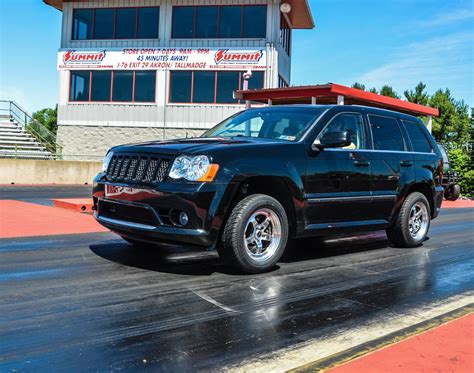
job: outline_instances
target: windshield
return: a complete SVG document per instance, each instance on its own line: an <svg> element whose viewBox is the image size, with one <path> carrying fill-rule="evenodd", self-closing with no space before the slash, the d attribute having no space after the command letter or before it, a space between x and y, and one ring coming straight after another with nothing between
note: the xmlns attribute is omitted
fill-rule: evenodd
<svg viewBox="0 0 474 373"><path fill-rule="evenodd" d="M325 110L321 108L281 107L279 108L267 108L247 110L225 120L210 130L204 133L201 137L247 137L273 139L277 139L289 141L295 141L300 138L323 112Z"/></svg>

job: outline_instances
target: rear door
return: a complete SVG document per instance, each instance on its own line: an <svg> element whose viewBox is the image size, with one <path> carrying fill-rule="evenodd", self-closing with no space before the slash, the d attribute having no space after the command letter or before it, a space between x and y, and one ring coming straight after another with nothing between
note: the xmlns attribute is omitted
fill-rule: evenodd
<svg viewBox="0 0 474 373"><path fill-rule="evenodd" d="M437 149L440 149L431 136L422 123L414 120L402 119L401 122L408 136L413 153L413 158L415 166L417 182L423 182L434 187L434 181L442 179L441 178L439 167L440 160L440 155Z"/></svg>
<svg viewBox="0 0 474 373"><path fill-rule="evenodd" d="M396 117L386 116L375 114L368 114L368 120L373 143L372 162L372 197L375 219L390 220L395 208L398 197L402 191L402 187L414 181L415 179L415 169L413 156L403 135L403 131L401 125Z"/></svg>

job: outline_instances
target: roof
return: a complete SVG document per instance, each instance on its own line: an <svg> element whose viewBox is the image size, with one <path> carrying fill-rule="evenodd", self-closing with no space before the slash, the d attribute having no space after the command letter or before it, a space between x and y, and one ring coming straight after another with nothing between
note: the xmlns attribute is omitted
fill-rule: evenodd
<svg viewBox="0 0 474 373"><path fill-rule="evenodd" d="M291 4L291 10L288 16L292 25L296 29L310 29L314 28L314 23L309 5L307 0L282 0L281 3L285 2ZM62 11L63 7L63 3L73 1L79 2L84 1L90 1L88 0L43 0L43 2L57 9ZM130 0L131 3L135 0Z"/></svg>
<svg viewBox="0 0 474 373"><path fill-rule="evenodd" d="M291 4L291 10L288 15L291 22L293 28L298 29L311 29L315 26L309 5L307 0L282 0L281 3L285 2Z"/></svg>
<svg viewBox="0 0 474 373"><path fill-rule="evenodd" d="M312 96L316 98L318 104L337 104L337 96L344 96L344 103L350 105L360 105L376 107L400 112L412 115L426 115L439 116L439 109L409 102L402 100L336 84L330 83L322 85L303 86L283 88L265 89L243 91L241 90L235 92L235 98L265 103L272 99L272 104L312 103Z"/></svg>
<svg viewBox="0 0 474 373"><path fill-rule="evenodd" d="M53 7L59 10L63 10L62 9L63 2L67 1L68 0L62 1L64 0L43 0L44 3Z"/></svg>

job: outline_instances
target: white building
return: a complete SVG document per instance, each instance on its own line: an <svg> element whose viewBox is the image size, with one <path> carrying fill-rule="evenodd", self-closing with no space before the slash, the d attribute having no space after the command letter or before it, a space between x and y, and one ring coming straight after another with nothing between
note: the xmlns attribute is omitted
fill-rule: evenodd
<svg viewBox="0 0 474 373"><path fill-rule="evenodd" d="M103 0L87 1L43 0L63 12L61 44L58 56L58 68L60 77L58 115L58 142L64 146L63 153L67 156L101 157L113 145L132 142L195 136L244 107L244 103L233 99L232 91L242 88L244 71L252 70L248 88L270 88L287 86L290 82L292 29L311 29L314 25L307 0Z"/></svg>

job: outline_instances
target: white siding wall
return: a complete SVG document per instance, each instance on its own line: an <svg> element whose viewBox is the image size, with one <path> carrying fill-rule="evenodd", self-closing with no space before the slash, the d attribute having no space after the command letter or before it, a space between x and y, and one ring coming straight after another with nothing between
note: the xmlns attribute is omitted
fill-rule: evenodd
<svg viewBox="0 0 474 373"><path fill-rule="evenodd" d="M88 2L64 2L61 47L63 49L90 49L99 50L106 49L152 47L214 47L235 48L258 47L267 49L268 64L272 67L266 71L265 87L277 87L279 73L289 81L290 60L284 51L277 47L280 21L279 0L244 0L245 4L268 4L267 25L267 39L245 39L171 40L172 5L220 5L242 4L242 0L134 0L97 0ZM62 126L117 126L183 128L198 129L208 128L235 112L243 109L243 105L182 105L168 104L167 90L169 77L169 71L160 70L157 75L156 100L155 104L87 103L69 103L69 71L60 71L60 88L58 124ZM130 6L160 6L159 40L118 40L99 41L95 40L83 41L71 40L73 8L119 7Z"/></svg>

